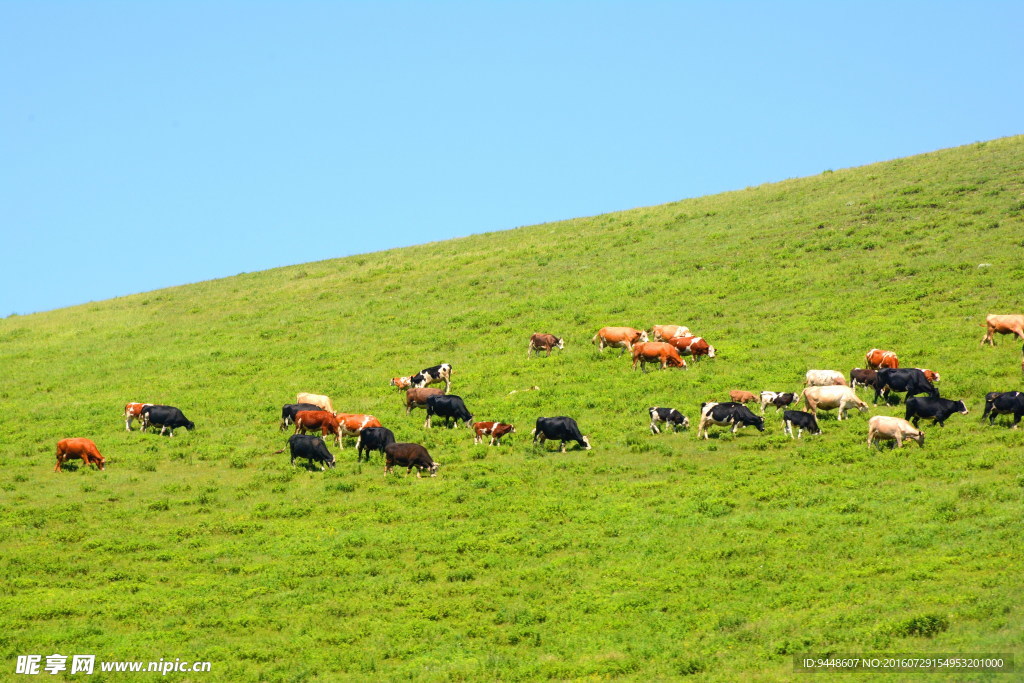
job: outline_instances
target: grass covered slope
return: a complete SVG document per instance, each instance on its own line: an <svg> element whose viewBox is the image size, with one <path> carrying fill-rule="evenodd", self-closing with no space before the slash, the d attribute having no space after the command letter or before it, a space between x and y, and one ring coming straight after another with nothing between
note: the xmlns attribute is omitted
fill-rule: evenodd
<svg viewBox="0 0 1024 683"><path fill-rule="evenodd" d="M1001 336L997 348L979 348L985 313L1024 312L1024 138L1017 137L661 206L262 272L0 321L0 543L0 658L11 665L18 654L97 654L100 660L209 660L214 668L203 680L397 677L510 679L628 674L640 678L789 678L794 652L1022 652L1024 433L979 422L985 391L1022 389L1020 344ZM823 417L823 436L791 442L770 410L765 433L715 431L708 442L695 439L698 405L735 389L796 391L807 368L851 369L875 346L897 351L904 366L938 370L942 396L965 399L972 413L926 429L925 449L871 450L865 443L869 414L902 415L902 406L881 406L842 422ZM338 411L373 413L402 440L422 442L443 466L437 479L383 478L379 456L360 467L348 446L331 472L289 466L277 426L280 410L299 390L330 394ZM453 387L477 418L513 421L519 430L500 448L475 447L467 430L422 430L423 410L408 417L388 379L444 361L454 364ZM598 356L589 340L603 324L648 328L655 323L684 323L716 345L721 357L680 370L641 374L614 350ZM125 431L119 412L128 400L175 404L198 426L171 439ZM532 421L539 416L572 415L595 448L563 454L529 445ZM67 436L89 436L108 459L107 470L52 473L55 441ZM676 406L695 423L690 433L650 435L646 407ZM527 339L536 330L566 337L564 352L527 360Z"/></svg>

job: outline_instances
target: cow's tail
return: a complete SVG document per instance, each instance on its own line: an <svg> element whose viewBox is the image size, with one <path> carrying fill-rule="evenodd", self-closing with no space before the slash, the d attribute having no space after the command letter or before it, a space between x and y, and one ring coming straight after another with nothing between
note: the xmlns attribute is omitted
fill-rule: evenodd
<svg viewBox="0 0 1024 683"><path fill-rule="evenodd" d="M275 451L273 454L275 455L283 453L285 449L280 449L282 450Z"/></svg>
<svg viewBox="0 0 1024 683"><path fill-rule="evenodd" d="M600 333L596 333L592 339L592 344L594 344L596 345L600 336Z"/></svg>

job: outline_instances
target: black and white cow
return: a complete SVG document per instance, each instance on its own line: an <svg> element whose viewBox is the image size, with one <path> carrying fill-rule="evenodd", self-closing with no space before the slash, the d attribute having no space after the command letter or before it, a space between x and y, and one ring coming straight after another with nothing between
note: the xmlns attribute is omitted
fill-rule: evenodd
<svg viewBox="0 0 1024 683"><path fill-rule="evenodd" d="M1014 418L1011 428L1016 429L1024 415L1024 393L1017 391L1011 391L1009 392L991 392L997 395L986 401L985 413L989 416L990 425L993 424L996 416L1002 414L1012 414Z"/></svg>
<svg viewBox="0 0 1024 683"><path fill-rule="evenodd" d="M162 405L151 405L143 408L141 412L142 422L142 431L146 431L151 426L161 426L160 434L163 435L166 430L170 430L170 436L173 437L173 432L175 428L183 427L190 431L194 430L195 424L186 418L180 409L172 406Z"/></svg>
<svg viewBox="0 0 1024 683"><path fill-rule="evenodd" d="M948 399L924 397L913 397L906 400L905 420L912 422L913 426L917 428L920 418L932 420L941 428L945 420L955 413L968 414L968 410L963 401L955 401Z"/></svg>
<svg viewBox="0 0 1024 683"><path fill-rule="evenodd" d="M734 434L743 426L753 426L763 433L764 429L764 419L754 414L743 404L736 402L710 402L701 404L701 417L699 422L697 434L698 438L703 434L704 439L708 439L707 428L712 425L731 426Z"/></svg>
<svg viewBox="0 0 1024 683"><path fill-rule="evenodd" d="M906 392L906 398L908 399L918 394L926 394L932 398L939 398L939 392L927 378L922 370L917 368L883 368L878 370L874 384L875 392L873 403L877 405L879 397L884 397L887 402L890 391L897 392Z"/></svg>
<svg viewBox="0 0 1024 683"><path fill-rule="evenodd" d="M652 434L656 434L660 433L660 429L656 424L660 422L663 422L671 426L674 432L680 429L688 429L690 425L688 418L677 410L672 408L650 407L649 412L651 420L650 427Z"/></svg>
<svg viewBox="0 0 1024 683"><path fill-rule="evenodd" d="M562 416L548 418L542 417L538 418L532 434L535 445L539 439L542 444L548 439L561 441L561 452L565 452L567 441L576 441L580 447L589 451L591 447L588 437L582 434L575 420L569 417Z"/></svg>
<svg viewBox="0 0 1024 683"><path fill-rule="evenodd" d="M446 426L450 427L454 424L452 420L464 422L466 427L471 427L472 415L468 410L461 397L454 395L435 395L427 398L426 405L427 417L423 427L431 429L433 416L444 418Z"/></svg>
<svg viewBox="0 0 1024 683"><path fill-rule="evenodd" d="M445 363L425 369L410 378L411 386L415 388L420 388L443 381L446 385L445 389L445 393L450 393L450 379L452 368L451 364Z"/></svg>
<svg viewBox="0 0 1024 683"><path fill-rule="evenodd" d="M793 428L796 427L797 431L796 438L802 438L802 432L805 428L812 434L820 434L822 433L813 414L804 411L786 410L783 414L784 432L794 439Z"/></svg>
<svg viewBox="0 0 1024 683"><path fill-rule="evenodd" d="M325 467L335 468L335 460L322 439L312 435L294 434L287 440L290 453L290 461L293 466L296 458L306 458L311 466L315 461L321 463L321 469L325 469Z"/></svg>
<svg viewBox="0 0 1024 683"><path fill-rule="evenodd" d="M994 391L992 392L988 392L985 396L985 407L981 419L983 420L988 417L992 409L994 400L1005 392L1000 392Z"/></svg>
<svg viewBox="0 0 1024 683"><path fill-rule="evenodd" d="M372 427L363 429L360 433L357 445L357 462L363 459L364 452L366 461L369 462L369 451L377 451L383 454L387 445L397 442L392 430L382 427Z"/></svg>
<svg viewBox="0 0 1024 683"><path fill-rule="evenodd" d="M294 423L296 413L303 411L315 411L324 410L320 406L308 403L299 403L297 404L287 404L282 407L280 429L283 430L288 426Z"/></svg>
<svg viewBox="0 0 1024 683"><path fill-rule="evenodd" d="M766 405L772 405L776 407L776 412L785 407L798 404L800 400L800 395L790 392L786 392L782 393L769 391L762 391L760 394L760 411L763 416Z"/></svg>

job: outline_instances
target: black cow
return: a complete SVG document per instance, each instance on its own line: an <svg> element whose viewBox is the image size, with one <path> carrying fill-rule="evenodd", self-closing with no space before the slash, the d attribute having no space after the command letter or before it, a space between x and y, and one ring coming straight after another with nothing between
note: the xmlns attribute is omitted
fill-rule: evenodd
<svg viewBox="0 0 1024 683"><path fill-rule="evenodd" d="M708 438L707 428L712 425L731 426L734 434L743 426L755 426L759 431L764 432L764 418L754 415L743 403L733 402L724 402L720 403L712 402L701 404L701 416L697 432L698 439L703 433L704 439Z"/></svg>
<svg viewBox="0 0 1024 683"><path fill-rule="evenodd" d="M863 386L873 387L877 376L877 371L873 369L857 368L853 368L850 372L850 386L856 389L858 385Z"/></svg>
<svg viewBox="0 0 1024 683"><path fill-rule="evenodd" d="M938 426L942 427L945 420L955 413L968 414L968 410L963 402L940 398L915 397L906 399L906 406L905 419L912 422L913 426L917 427L920 419L929 419L934 421Z"/></svg>
<svg viewBox="0 0 1024 683"><path fill-rule="evenodd" d="M170 436L173 437L173 429L184 426L188 431L194 430L195 424L186 418L180 409L172 406L162 405L150 405L144 407L141 412L142 420L142 431L146 431L151 426L161 426L160 435L164 434L165 430L170 430Z"/></svg>
<svg viewBox="0 0 1024 683"><path fill-rule="evenodd" d="M335 460L322 439L312 435L294 434L287 440L290 453L290 462L293 466L296 458L307 458L311 467L315 461L322 463L321 469L325 469L324 465L331 468L335 468ZM284 451L276 451L280 453Z"/></svg>
<svg viewBox="0 0 1024 683"><path fill-rule="evenodd" d="M1014 414L1014 419L1011 428L1016 429L1024 413L1024 393L1017 391L1011 391L1009 392L992 392L986 396L986 400L985 415L989 416L990 425L994 423L995 417L1000 414Z"/></svg>
<svg viewBox="0 0 1024 683"><path fill-rule="evenodd" d="M541 417L537 419L533 433L533 443L536 444L539 438L541 443L548 439L561 441L561 452L565 452L567 441L576 441L580 447L589 451L591 447L588 437L582 434L575 420L569 417L561 416L549 418Z"/></svg>
<svg viewBox="0 0 1024 683"><path fill-rule="evenodd" d="M652 407L648 409L651 420L650 427L652 434L656 434L660 433L660 429L657 425L658 422L663 422L672 426L674 432L681 428L688 429L690 425L688 418L675 409L669 408Z"/></svg>
<svg viewBox="0 0 1024 683"><path fill-rule="evenodd" d="M387 446L396 442L395 436L391 430L383 427L364 428L360 433L357 448L357 463L361 460L364 452L368 463L370 451L380 451L383 455Z"/></svg>
<svg viewBox="0 0 1024 683"><path fill-rule="evenodd" d="M792 432L794 426L797 428L797 434L795 438L802 438L802 432L805 428L812 434L822 434L813 414L808 412L792 410L787 410L783 412L784 432L794 439Z"/></svg>
<svg viewBox="0 0 1024 683"><path fill-rule="evenodd" d="M447 427L452 427L452 419L464 421L466 427L470 427L472 418L461 397L454 395L436 395L428 397L426 402L427 416L424 427L431 428L432 424L432 416L436 415L445 419Z"/></svg>
<svg viewBox="0 0 1024 683"><path fill-rule="evenodd" d="M445 363L425 369L410 378L411 386L415 388L420 388L443 381L446 383L445 393L450 393L450 377L452 370L452 365Z"/></svg>
<svg viewBox="0 0 1024 683"><path fill-rule="evenodd" d="M432 477L436 475L439 464L433 461L428 452L422 445L411 443L391 443L384 447L385 459L385 477L395 465L408 468L407 473L411 471L413 467L417 467L417 478L421 478L421 472L425 470L430 471Z"/></svg>
<svg viewBox="0 0 1024 683"><path fill-rule="evenodd" d="M282 407L281 417L280 430L284 430L289 425L293 424L295 420L295 416L298 412L305 411L319 411L324 409L316 404L302 403L298 404L287 404Z"/></svg>
<svg viewBox="0 0 1024 683"><path fill-rule="evenodd" d="M939 398L939 392L927 378L922 370L917 368L883 368L878 370L874 384L875 392L873 403L877 404L879 397L884 397L887 403L890 391L897 392L906 392L906 398L908 399L918 394L926 394L935 399Z"/></svg>

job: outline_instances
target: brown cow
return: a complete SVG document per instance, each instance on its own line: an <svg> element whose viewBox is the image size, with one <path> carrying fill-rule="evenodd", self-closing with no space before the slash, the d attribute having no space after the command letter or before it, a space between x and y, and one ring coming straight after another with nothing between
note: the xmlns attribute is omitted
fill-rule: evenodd
<svg viewBox="0 0 1024 683"><path fill-rule="evenodd" d="M411 385L411 377L396 377L392 378L390 384L400 390L409 388Z"/></svg>
<svg viewBox="0 0 1024 683"><path fill-rule="evenodd" d="M629 327L602 327L592 339L592 343L597 344L601 353L606 346L626 350L632 350L633 345L640 342L648 342L648 337L646 331L639 330Z"/></svg>
<svg viewBox="0 0 1024 683"><path fill-rule="evenodd" d="M881 349L873 348L865 356L866 362L869 369L890 368L895 369L899 368L899 363L897 355L893 352Z"/></svg>
<svg viewBox="0 0 1024 683"><path fill-rule="evenodd" d="M339 422L341 432L341 436L357 436L356 447L359 448L361 437L361 433L363 429L375 427L382 427L382 425L376 417L366 414L351 414L337 413L336 416ZM341 448L344 448L343 438L341 444Z"/></svg>
<svg viewBox="0 0 1024 683"><path fill-rule="evenodd" d="M56 448L56 463L54 471L62 471L62 464L72 459L81 459L84 467L94 463L101 470L105 469L105 459L99 452L94 442L86 438L67 438L59 441Z"/></svg>
<svg viewBox="0 0 1024 683"><path fill-rule="evenodd" d="M411 413L412 409L421 407L425 409L427 400L430 396L437 395L444 395L444 391L438 388L426 387L421 388L409 388L406 392L405 404L407 416Z"/></svg>
<svg viewBox="0 0 1024 683"><path fill-rule="evenodd" d="M740 390L733 390L729 392L730 400L733 402L743 403L752 402L759 402L759 398L751 392ZM763 411L763 405L762 407L762 413Z"/></svg>
<svg viewBox="0 0 1024 683"><path fill-rule="evenodd" d="M632 349L632 367L634 371L639 361L642 371L646 373L646 364L651 363L660 363L662 369L669 367L676 367L687 368L685 361L681 358L677 349L667 342L641 342L634 345Z"/></svg>
<svg viewBox="0 0 1024 683"><path fill-rule="evenodd" d="M407 475L415 466L417 470L417 478L421 478L421 472L429 470L431 478L435 476L440 463L433 461L428 452L422 445L411 443L392 443L384 447L385 457L385 476L390 473L395 465L408 468Z"/></svg>
<svg viewBox="0 0 1024 683"><path fill-rule="evenodd" d="M685 336L689 335L689 328L685 326L675 325L654 325L651 331L651 335L655 341L668 341L674 337Z"/></svg>
<svg viewBox="0 0 1024 683"><path fill-rule="evenodd" d="M320 430L324 438L328 434L335 434L335 445L341 445L341 427L337 418L333 413L326 411L301 411L296 414L294 419L295 425L295 429L294 433L299 433L304 434L308 431L313 431Z"/></svg>
<svg viewBox="0 0 1024 683"><path fill-rule="evenodd" d="M986 318L986 322L982 325L987 328L986 333L982 340L981 344L983 347L987 341L993 346L995 346L994 333L1005 334L1016 334L1020 339L1024 340L1024 315L1013 314L1005 315L989 314Z"/></svg>
<svg viewBox="0 0 1024 683"><path fill-rule="evenodd" d="M153 404L132 402L125 405L124 410L125 423L127 431L131 431L131 422L137 419L142 423L142 418L141 413L143 408Z"/></svg>
<svg viewBox="0 0 1024 683"><path fill-rule="evenodd" d="M528 348L528 359L533 352L546 351L546 356L549 357L553 348L564 349L564 341L563 339L550 334L535 333L531 335Z"/></svg>
<svg viewBox="0 0 1024 683"><path fill-rule="evenodd" d="M488 422L477 422L473 423L473 429L475 433L474 444L481 444L483 436L490 436L490 445L500 445L500 439L505 435L511 433L515 433L515 429L513 425L507 423L486 421Z"/></svg>
<svg viewBox="0 0 1024 683"><path fill-rule="evenodd" d="M704 338L691 335L670 338L669 342L678 349L683 356L691 356L697 361L702 356L715 357L716 351Z"/></svg>

